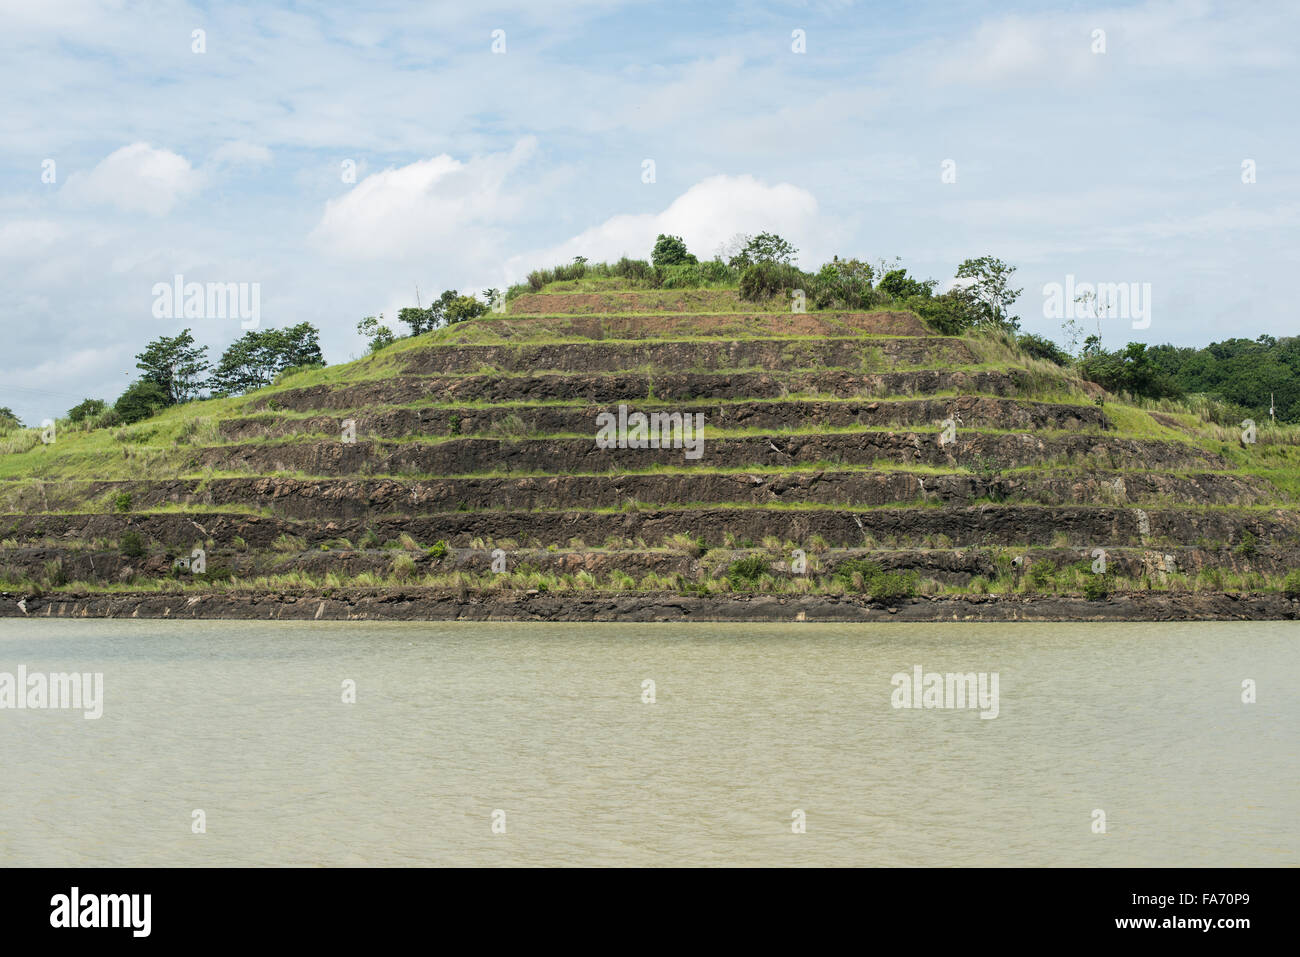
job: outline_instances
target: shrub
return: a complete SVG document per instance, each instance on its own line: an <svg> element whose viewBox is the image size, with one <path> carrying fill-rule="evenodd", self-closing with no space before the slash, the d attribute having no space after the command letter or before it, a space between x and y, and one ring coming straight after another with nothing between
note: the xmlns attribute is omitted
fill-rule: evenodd
<svg viewBox="0 0 1300 957"><path fill-rule="evenodd" d="M1042 559L1031 563L1028 578L1029 582L1036 588L1044 588L1053 582L1055 570L1052 563L1045 559Z"/></svg>
<svg viewBox="0 0 1300 957"><path fill-rule="evenodd" d="M755 584L762 576L769 573L770 565L767 559L762 556L755 555L746 557L731 563L728 568L725 577L734 590Z"/></svg>
<svg viewBox="0 0 1300 957"><path fill-rule="evenodd" d="M111 406L99 415L94 417L88 421L89 429L95 429L114 428L123 424L122 418Z"/></svg>
<svg viewBox="0 0 1300 957"><path fill-rule="evenodd" d="M831 262L823 265L812 283L812 297L817 308L869 309L879 304L884 297L872 288L874 272L870 265L857 259L841 260L836 255Z"/></svg>
<svg viewBox="0 0 1300 957"><path fill-rule="evenodd" d="M55 559L44 564L44 582L49 587L59 587L67 584L68 580L68 576L61 559Z"/></svg>
<svg viewBox="0 0 1300 957"><path fill-rule="evenodd" d="M834 569L832 577L842 582L847 586L854 587L856 579L860 576L862 582L882 574L882 568L878 563L870 560L853 558L839 562Z"/></svg>
<svg viewBox="0 0 1300 957"><path fill-rule="evenodd" d="M74 424L99 416L105 411L107 405L104 400L87 398L67 412L67 419Z"/></svg>
<svg viewBox="0 0 1300 957"><path fill-rule="evenodd" d="M681 237L661 234L657 238L652 253L652 263L656 269L683 264L695 264L699 261L688 251L685 243Z"/></svg>
<svg viewBox="0 0 1300 957"><path fill-rule="evenodd" d="M1288 598L1295 599L1300 599L1300 568L1290 572L1283 581L1282 591Z"/></svg>
<svg viewBox="0 0 1300 957"><path fill-rule="evenodd" d="M115 496L113 502L115 512L124 513L130 511L132 504L132 496L130 492L122 491Z"/></svg>
<svg viewBox="0 0 1300 957"><path fill-rule="evenodd" d="M916 297L923 298L931 297L936 280L920 281L907 276L906 269L899 268L885 273L878 283L878 289L893 300L900 301Z"/></svg>
<svg viewBox="0 0 1300 957"><path fill-rule="evenodd" d="M551 271L554 281L568 281L582 279L587 273L586 259L582 257L575 257L572 263L568 264L558 265Z"/></svg>
<svg viewBox="0 0 1300 957"><path fill-rule="evenodd" d="M707 283L733 283L738 282L740 271L730 267L719 259L715 259L699 264L699 270L702 280Z"/></svg>
<svg viewBox="0 0 1300 957"><path fill-rule="evenodd" d="M440 561L449 553L449 547L444 540L439 540L427 549L425 553L428 558L432 561Z"/></svg>
<svg viewBox="0 0 1300 957"><path fill-rule="evenodd" d="M978 301L963 288L955 288L939 296L911 297L898 304L912 310L922 317L939 333L945 335L960 335L969 329L981 324L987 319L986 311Z"/></svg>
<svg viewBox="0 0 1300 957"><path fill-rule="evenodd" d="M760 262L746 267L741 274L739 286L739 294L741 298L750 301L761 301L790 290L798 288L809 290L813 288L815 281L813 277L790 265L771 262Z"/></svg>
<svg viewBox="0 0 1300 957"><path fill-rule="evenodd" d="M1067 366L1070 362L1070 355L1048 338L1032 333L1026 333L1016 336L1016 344L1021 351L1032 357L1049 361L1059 366Z"/></svg>
<svg viewBox="0 0 1300 957"><path fill-rule="evenodd" d="M656 268L656 277L658 284L661 288L673 289L680 288L696 288L702 285L703 279L699 263L680 263L674 265Z"/></svg>
<svg viewBox="0 0 1300 957"><path fill-rule="evenodd" d="M399 554L394 557L392 561L392 573L395 579L399 581L406 581L415 573L416 567L414 559L409 554Z"/></svg>
<svg viewBox="0 0 1300 957"><path fill-rule="evenodd" d="M142 536L133 530L128 530L119 537L119 551L124 557L136 558L144 556L147 552Z"/></svg>
<svg viewBox="0 0 1300 957"><path fill-rule="evenodd" d="M131 384L123 394L115 401L114 410L123 424L130 424L146 419L168 404L168 396L163 387L152 381L140 380Z"/></svg>
<svg viewBox="0 0 1300 957"><path fill-rule="evenodd" d="M850 590L866 594L873 600L886 601L912 597L916 594L917 582L915 574L908 572L884 571L878 563L865 559L847 559L837 564L832 576Z"/></svg>
<svg viewBox="0 0 1300 957"><path fill-rule="evenodd" d="M872 580L867 590L871 598L878 601L890 601L914 597L917 590L916 576L913 572L884 572Z"/></svg>
<svg viewBox="0 0 1300 957"><path fill-rule="evenodd" d="M1084 596L1087 601L1098 601L1105 600L1109 595L1111 586L1106 575L1093 575L1085 580L1083 590Z"/></svg>
<svg viewBox="0 0 1300 957"><path fill-rule="evenodd" d="M685 534L679 533L671 536L664 540L664 545L669 548L678 550L694 557L699 557L705 554L707 547L702 535L694 538Z"/></svg>
<svg viewBox="0 0 1300 957"><path fill-rule="evenodd" d="M1235 550L1237 555L1248 558L1256 555L1258 551L1257 543L1254 535L1248 531L1244 533L1240 542Z"/></svg>
<svg viewBox="0 0 1300 957"><path fill-rule="evenodd" d="M652 272L651 264L644 260L633 260L624 256L615 263L611 270L612 274L617 277L643 281L648 279Z"/></svg>

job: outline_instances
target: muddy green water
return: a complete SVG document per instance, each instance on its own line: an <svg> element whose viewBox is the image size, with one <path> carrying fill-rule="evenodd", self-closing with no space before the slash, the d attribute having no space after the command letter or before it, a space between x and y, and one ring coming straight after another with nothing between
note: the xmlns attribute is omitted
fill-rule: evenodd
<svg viewBox="0 0 1300 957"><path fill-rule="evenodd" d="M631 625L411 624L6 620L0 623L0 672L103 672L103 717L92 721L71 710L0 710L0 865L745 865L1299 865L1300 625L1294 623L826 625ZM977 710L895 709L891 676L917 665L927 672L998 673L998 717L983 720ZM1245 679L1257 682L1257 703L1241 702ZM205 812L207 833L192 833L194 810ZM344 681L356 682L356 703L342 702ZM1094 833L1094 810L1105 811L1106 833ZM642 701L645 680L654 681L654 704ZM495 811L504 812L505 834L492 831ZM797 809L805 815L806 833L791 829Z"/></svg>

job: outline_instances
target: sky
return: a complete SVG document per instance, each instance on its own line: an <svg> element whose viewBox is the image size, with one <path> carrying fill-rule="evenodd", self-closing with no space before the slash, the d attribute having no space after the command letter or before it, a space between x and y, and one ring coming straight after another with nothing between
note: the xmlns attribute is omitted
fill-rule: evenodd
<svg viewBox="0 0 1300 957"><path fill-rule="evenodd" d="M530 269L573 259L647 258L657 233L679 234L703 258L738 234L774 230L795 243L800 265L813 269L833 256L894 260L947 289L961 260L989 254L1015 264L1022 329L1062 340L1061 320L1049 306L1049 284L1128 283L1145 292L1146 315L1093 321L1110 349L1131 341L1202 345L1225 337L1298 334L1291 284L1300 256L1300 144L1294 95L1300 88L1300 6L1288 3L1147 2L1128 4L851 3L495 2L194 4L111 0L0 0L0 283L4 293L0 400L29 424L60 415L87 396L113 400L138 373L134 356L150 340L188 327L214 358L246 329L237 316L166 317L159 284L236 283L259 298L259 328L315 323L328 362L344 362L365 352L356 322L455 289L472 292L520 281Z"/></svg>

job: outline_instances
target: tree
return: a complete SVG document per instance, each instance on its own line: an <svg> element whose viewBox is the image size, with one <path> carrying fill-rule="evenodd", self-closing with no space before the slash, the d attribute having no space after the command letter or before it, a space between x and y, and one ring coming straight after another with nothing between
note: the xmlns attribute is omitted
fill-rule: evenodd
<svg viewBox="0 0 1300 957"><path fill-rule="evenodd" d="M473 296L457 296L446 303L443 312L446 323L452 324L476 318L487 313L488 307Z"/></svg>
<svg viewBox="0 0 1300 957"><path fill-rule="evenodd" d="M155 381L143 378L131 384L115 403L114 410L124 424L131 424L149 417L161 409L171 404L170 396L164 388Z"/></svg>
<svg viewBox="0 0 1300 957"><path fill-rule="evenodd" d="M445 290L428 308L407 307L400 310L398 320L405 323L412 329L412 335L419 335L447 325L479 317L487 313L490 307L471 295L461 295L455 289ZM492 294L501 295L498 290L488 290Z"/></svg>
<svg viewBox="0 0 1300 957"><path fill-rule="evenodd" d="M277 371L293 368L299 368L326 365L319 343L319 330L309 322L302 322L286 329L271 329L266 332L273 336L273 341L280 358L281 365Z"/></svg>
<svg viewBox="0 0 1300 957"><path fill-rule="evenodd" d="M908 276L905 268L898 268L885 273L878 284L878 288L895 300L902 300L917 296L927 298L931 296L937 280L928 280L922 281L914 279Z"/></svg>
<svg viewBox="0 0 1300 957"><path fill-rule="evenodd" d="M319 331L309 323L305 322L286 329L252 330L230 345L223 354L209 381L211 389L218 395L237 395L271 384L280 372L293 368L325 365L318 342Z"/></svg>
<svg viewBox="0 0 1300 957"><path fill-rule="evenodd" d="M799 250L790 243L775 233L762 232L756 236L745 236L743 245L731 258L727 264L734 268L744 268L753 264L767 262L789 265Z"/></svg>
<svg viewBox="0 0 1300 957"><path fill-rule="evenodd" d="M398 321L408 325L412 336L419 335L432 330L435 325L437 319L432 306L427 308L411 307L405 307L399 310Z"/></svg>
<svg viewBox="0 0 1300 957"><path fill-rule="evenodd" d="M1269 409L1274 409L1278 422L1300 422L1300 337L1276 337L1264 335L1255 339L1235 338L1213 343L1200 349L1167 345L1149 347L1147 353L1156 367L1171 378L1185 392L1199 394L1240 409L1242 414L1235 421L1248 416L1260 421L1269 419Z"/></svg>
<svg viewBox="0 0 1300 957"><path fill-rule="evenodd" d="M652 263L657 268L683 264L694 264L698 262L697 258L687 250L686 244L681 237L661 234L657 238L652 253Z"/></svg>
<svg viewBox="0 0 1300 957"><path fill-rule="evenodd" d="M0 432L7 432L17 428L21 428L22 424L17 415L8 407L0 407Z"/></svg>
<svg viewBox="0 0 1300 957"><path fill-rule="evenodd" d="M142 380L153 382L160 386L166 396L168 405L180 403L197 396L203 384L203 377L210 367L206 357L208 346L196 347L190 328L175 336L163 336L149 343L143 352L136 355L138 368L143 371Z"/></svg>
<svg viewBox="0 0 1300 957"><path fill-rule="evenodd" d="M1086 379L1097 383L1112 392L1126 392L1132 395L1153 398L1179 397L1182 392L1171 378L1160 370L1144 343L1130 343L1123 349L1112 353L1100 348L1100 341L1090 336L1085 345L1085 356L1078 364L1079 373Z"/></svg>
<svg viewBox="0 0 1300 957"><path fill-rule="evenodd" d="M1021 294L1024 289L1010 289L1010 280L1017 268L993 257L985 256L975 259L968 259L962 262L958 268L956 278L972 280L968 288L973 296L986 307L991 321L1010 330L1016 330L1019 325L1019 317L1010 317L1007 312Z"/></svg>
<svg viewBox="0 0 1300 957"><path fill-rule="evenodd" d="M377 318L373 316L366 317L357 323L356 331L361 335L369 340L369 352L375 353L392 344L397 339L390 328L382 324L383 314L381 313Z"/></svg>
<svg viewBox="0 0 1300 957"><path fill-rule="evenodd" d="M75 424L103 413L106 408L105 400L87 398L67 412L67 419Z"/></svg>

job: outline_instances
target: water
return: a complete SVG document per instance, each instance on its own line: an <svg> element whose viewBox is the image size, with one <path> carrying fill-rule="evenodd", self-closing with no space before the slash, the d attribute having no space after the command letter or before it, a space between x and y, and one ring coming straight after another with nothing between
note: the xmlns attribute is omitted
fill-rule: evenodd
<svg viewBox="0 0 1300 957"><path fill-rule="evenodd" d="M1300 716L1300 625L1294 623L826 625L580 625L94 621L0 621L0 671L103 671L104 716L86 721L79 712L0 710L0 865L565 865L1295 865L1300 863L1296 730ZM917 664L929 671L998 672L1000 716L990 721L971 710L895 710L890 677ZM1240 702L1245 678L1258 681L1258 704ZM356 681L357 703L341 702L344 679ZM193 810L206 812L206 834L191 833ZM1092 833L1094 808L1106 812L1107 833ZM642 703L644 679L655 681L656 703ZM505 811L505 835L491 832L495 810ZM795 809L806 814L806 833L791 832Z"/></svg>

